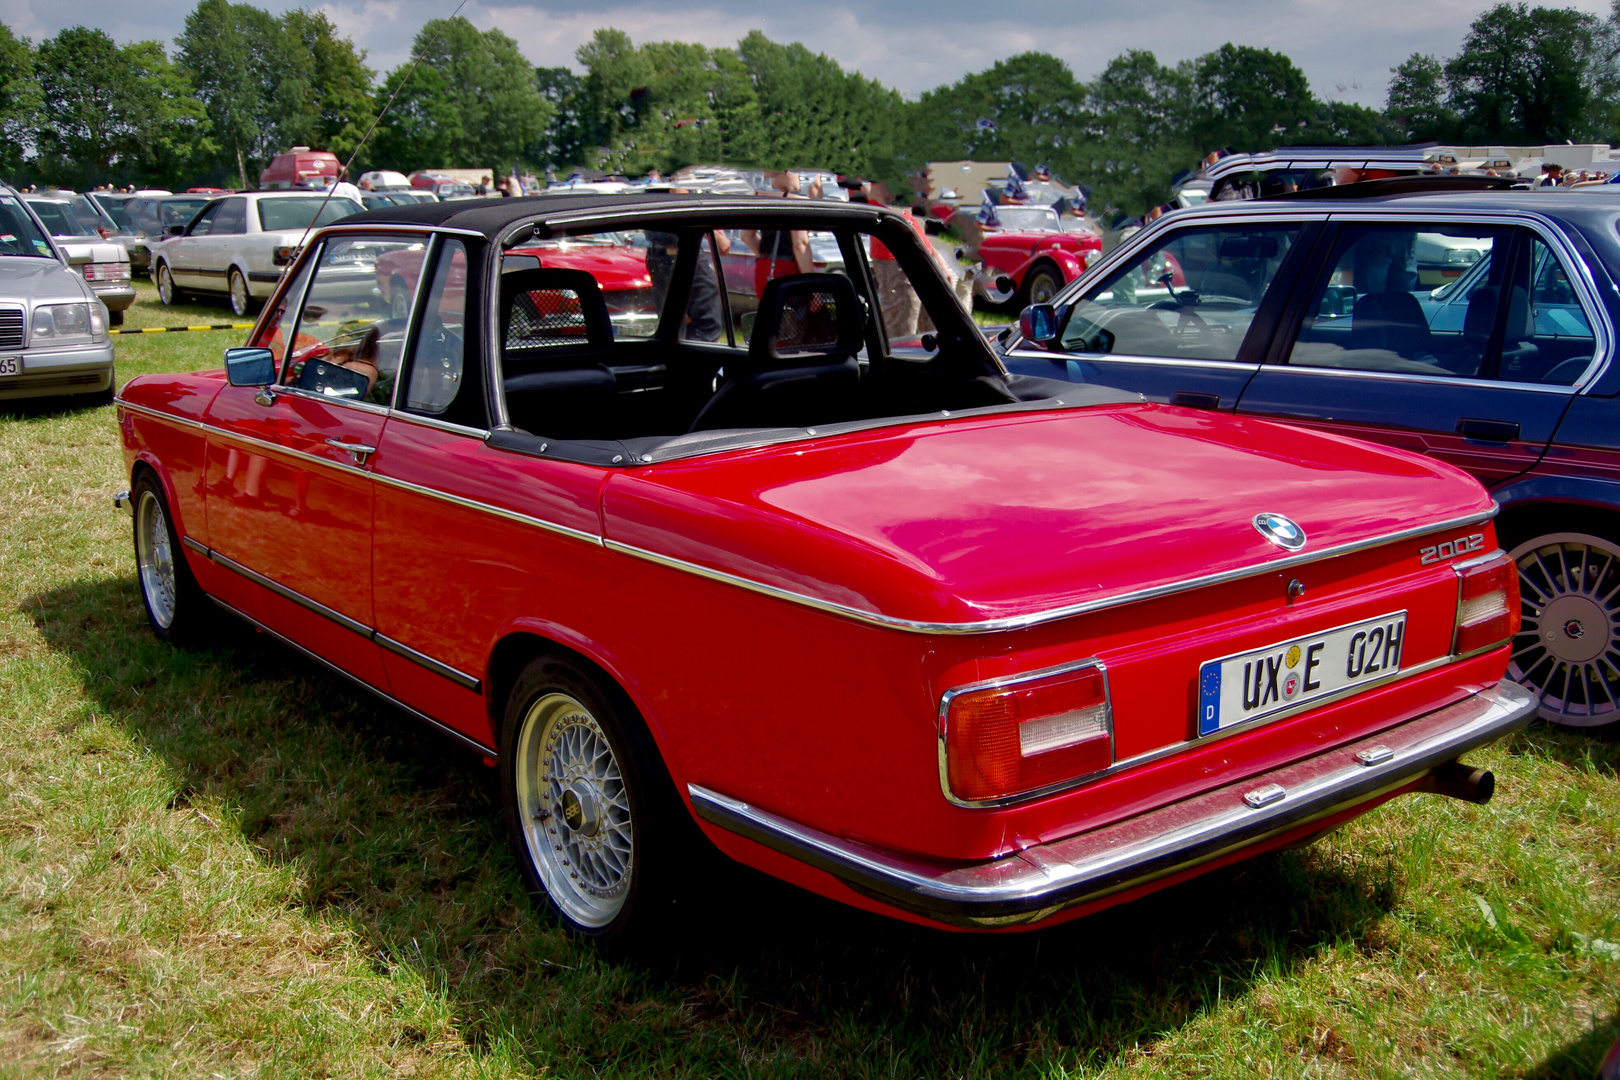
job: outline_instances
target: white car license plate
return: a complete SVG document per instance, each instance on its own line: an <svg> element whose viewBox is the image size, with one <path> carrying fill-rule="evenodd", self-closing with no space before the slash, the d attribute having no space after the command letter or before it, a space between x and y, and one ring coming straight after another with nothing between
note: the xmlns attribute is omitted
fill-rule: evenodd
<svg viewBox="0 0 1620 1080"><path fill-rule="evenodd" d="M1407 611L1402 611L1284 642L1266 648L1206 662L1200 669L1199 735L1205 736L1400 672Z"/></svg>
<svg viewBox="0 0 1620 1080"><path fill-rule="evenodd" d="M22 358L18 356L0 356L0 377L21 375L23 369Z"/></svg>

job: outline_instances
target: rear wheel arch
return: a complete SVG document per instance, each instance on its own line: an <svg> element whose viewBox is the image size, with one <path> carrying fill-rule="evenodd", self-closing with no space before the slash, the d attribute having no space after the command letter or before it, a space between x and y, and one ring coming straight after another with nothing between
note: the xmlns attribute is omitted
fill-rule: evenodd
<svg viewBox="0 0 1620 1080"><path fill-rule="evenodd" d="M549 655L566 657L583 666L598 682L605 693L614 698L613 703L640 721L657 749L666 775L674 782L674 772L670 766L671 755L648 711L626 688L625 681L596 657L531 628L519 628L506 633L495 645L486 667L486 708L499 752L505 753L507 748L499 745L501 727L507 706L507 701L519 677L530 662L539 657Z"/></svg>
<svg viewBox="0 0 1620 1080"><path fill-rule="evenodd" d="M1620 507L1597 504L1536 499L1518 502L1506 507L1498 514L1495 525L1499 547L1508 550L1537 536L1569 532L1580 532L1602 537L1620 543Z"/></svg>

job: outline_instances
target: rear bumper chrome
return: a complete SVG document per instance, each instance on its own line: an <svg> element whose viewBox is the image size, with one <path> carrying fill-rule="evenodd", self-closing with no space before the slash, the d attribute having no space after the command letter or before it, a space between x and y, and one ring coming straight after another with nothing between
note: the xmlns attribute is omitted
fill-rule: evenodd
<svg viewBox="0 0 1620 1080"><path fill-rule="evenodd" d="M829 872L859 892L891 905L948 924L984 928L1037 922L1060 911L1170 876L1336 815L1384 795L1426 780L1461 755L1528 725L1536 711L1536 699L1518 685L1505 681L1487 690L1369 737L1127 820L985 862L962 865L932 862L840 839L694 784L688 788L695 810L702 819Z"/></svg>

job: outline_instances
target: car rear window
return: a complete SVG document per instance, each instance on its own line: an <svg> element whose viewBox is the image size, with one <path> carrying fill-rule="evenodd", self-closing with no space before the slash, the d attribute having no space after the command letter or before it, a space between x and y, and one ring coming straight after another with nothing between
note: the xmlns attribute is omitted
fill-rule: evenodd
<svg viewBox="0 0 1620 1080"><path fill-rule="evenodd" d="M45 200L31 201L30 205L53 236L62 237L91 235L96 233L94 224L83 221L70 204Z"/></svg>
<svg viewBox="0 0 1620 1080"><path fill-rule="evenodd" d="M128 230L135 227L127 208L127 200L107 198L97 200L106 215L121 229Z"/></svg>
<svg viewBox="0 0 1620 1080"><path fill-rule="evenodd" d="M284 198L263 198L258 201L258 211L261 227L264 231L283 231L323 226L350 215L362 212L361 206L346 198L325 198L321 196Z"/></svg>
<svg viewBox="0 0 1620 1080"><path fill-rule="evenodd" d="M197 213L209 200L205 198L166 201L158 204L161 210L164 226L188 224Z"/></svg>

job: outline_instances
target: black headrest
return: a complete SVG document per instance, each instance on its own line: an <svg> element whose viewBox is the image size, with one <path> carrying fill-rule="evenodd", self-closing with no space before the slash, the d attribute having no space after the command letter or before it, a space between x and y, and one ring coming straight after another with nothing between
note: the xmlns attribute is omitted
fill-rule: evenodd
<svg viewBox="0 0 1620 1080"><path fill-rule="evenodd" d="M1428 347L1429 328L1420 303L1410 293L1402 292L1365 293L1356 301L1352 315L1351 334L1353 348L1381 348L1404 354L1414 350Z"/></svg>
<svg viewBox="0 0 1620 1080"><path fill-rule="evenodd" d="M757 371L835 363L854 355L862 347L865 314L851 279L836 273L793 274L769 281L759 299L758 310L749 345L749 365Z"/></svg>
<svg viewBox="0 0 1620 1080"><path fill-rule="evenodd" d="M613 343L613 331L606 304L594 277L584 270L541 267L513 271L501 274L501 336L504 352L530 356L543 355L571 356L609 351Z"/></svg>

